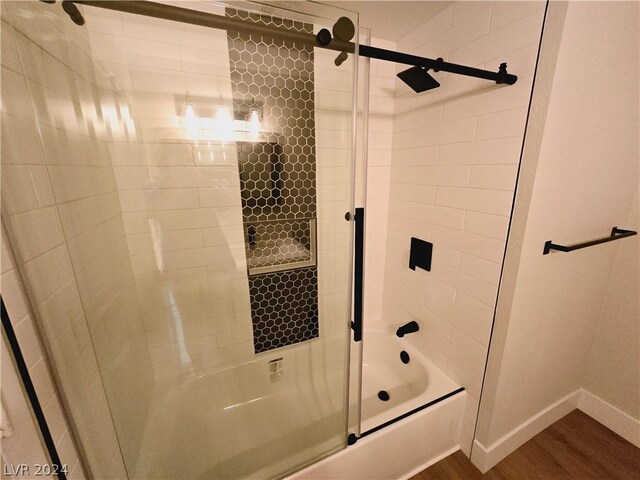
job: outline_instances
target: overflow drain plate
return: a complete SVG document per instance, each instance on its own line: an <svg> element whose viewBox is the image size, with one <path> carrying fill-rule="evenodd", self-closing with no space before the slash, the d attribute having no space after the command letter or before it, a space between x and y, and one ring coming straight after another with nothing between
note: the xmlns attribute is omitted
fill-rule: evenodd
<svg viewBox="0 0 640 480"><path fill-rule="evenodd" d="M410 358L409 353L403 350L400 354L400 358L402 362L402 363L407 364L410 362Z"/></svg>
<svg viewBox="0 0 640 480"><path fill-rule="evenodd" d="M378 394L378 398L383 401L387 401L391 398L390 397L387 391L383 390L381 390Z"/></svg>

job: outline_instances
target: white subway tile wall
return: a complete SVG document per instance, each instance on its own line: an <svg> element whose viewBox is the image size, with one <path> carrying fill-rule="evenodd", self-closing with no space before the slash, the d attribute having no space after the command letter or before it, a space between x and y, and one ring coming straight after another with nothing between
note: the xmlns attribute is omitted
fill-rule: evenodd
<svg viewBox="0 0 640 480"><path fill-rule="evenodd" d="M395 67L394 63L373 59L370 64L369 112L367 158L365 264L364 313L365 326L380 323L382 313L383 291L385 269L385 255L387 247L387 228L389 212L389 199L391 168L393 133L393 112L387 106L393 105L395 78ZM381 48L394 50L398 47L394 42L372 37L371 44Z"/></svg>
<svg viewBox="0 0 640 480"><path fill-rule="evenodd" d="M341 68L334 65L335 54L327 50L314 49L315 132L316 138L316 183L318 258L318 288L320 327L320 334L329 333L334 335L343 331L350 318L349 299L344 293L350 290L351 261L349 247L352 223L345 221L344 215L349 210L352 194L352 169L351 146L353 74L348 72L348 68Z"/></svg>
<svg viewBox="0 0 640 480"><path fill-rule="evenodd" d="M98 478L124 478L126 474L115 431L116 425L127 463L135 463L153 380L149 356L144 342L142 319L134 293L134 285L114 177L105 141L118 126L109 115L117 101L106 80L107 74L95 67L88 53L87 33L70 24L65 12L37 2L2 2L2 57L3 103L2 120L3 204L8 206L6 224L16 249L15 253L31 295L32 303L58 375L66 402L74 414L74 421L93 475ZM3 294L20 340L30 362L62 460L72 468L72 478L84 477L57 397L47 376L42 353L15 268L11 267L2 274ZM3 237L3 259L8 267L7 241ZM130 392L126 399L117 402L118 391ZM105 391L112 401L108 406Z"/></svg>
<svg viewBox="0 0 640 480"><path fill-rule="evenodd" d="M439 72L433 74L441 84L440 88L417 95L397 79L395 86L392 150L382 314L381 320L390 330L410 320L418 320L421 331L409 339L451 377L467 389L469 396L463 427L462 449L469 455L473 433L508 225L545 3L537 2L457 2L398 41L398 50L497 71L500 62L507 62L509 71L520 77L514 86L497 87L486 81ZM408 270L409 243L412 235L434 243L432 272Z"/></svg>
<svg viewBox="0 0 640 480"><path fill-rule="evenodd" d="M216 369L244 362L254 356L242 221L240 186L235 143L193 142L180 121L184 104L191 101L197 115L212 116L219 105L232 110L228 46L225 32L177 24L169 39L159 20L91 9L87 14L91 45L95 59L108 67L127 107L140 142L111 143L109 147L115 169L115 177L146 335L156 379L173 377L187 370ZM318 209L318 244L320 305L321 333L341 331L348 320L347 290L350 268L347 263L348 227L343 215L350 198L351 85L350 74L334 66L333 59L315 52L316 135L318 196L328 200ZM224 9L199 3L198 8L224 15ZM185 345L191 362L185 367L181 344ZM341 92L337 104L332 86ZM323 104L323 99L332 99L331 109ZM179 325L176 329L176 311L180 312Z"/></svg>
<svg viewBox="0 0 640 480"><path fill-rule="evenodd" d="M198 117L213 117L218 106L232 111L227 32L175 23L169 36L163 21L91 8L87 12L89 35L93 56L113 73L113 79L127 105L136 137L109 145L115 168L116 185L123 214L128 249L155 379L162 380L188 372L221 367L243 361L253 354L248 286L246 272L236 144L197 140L185 126L182 116L186 104L190 103ZM224 15L224 9L198 2L197 8Z"/></svg>
<svg viewBox="0 0 640 480"><path fill-rule="evenodd" d="M349 287L350 263L348 239L352 232L352 224L344 221L345 208L352 193L351 141L352 115L352 74L343 67L336 67L333 62L335 55L331 51L315 49L316 132L319 233L320 245L326 249L320 259L320 311L338 328L342 328L348 317L347 299L341 293ZM395 67L392 63L375 60L370 63L369 76L370 85L369 96L368 142L365 147L361 122L356 141L357 160L355 176L355 207L366 206L364 317L365 325L378 322L382 311L382 294L387 236L387 224L392 132ZM395 43L380 39L373 39L370 43L383 48L395 49ZM364 89L364 72L361 64L358 88ZM367 167L364 172L365 152Z"/></svg>

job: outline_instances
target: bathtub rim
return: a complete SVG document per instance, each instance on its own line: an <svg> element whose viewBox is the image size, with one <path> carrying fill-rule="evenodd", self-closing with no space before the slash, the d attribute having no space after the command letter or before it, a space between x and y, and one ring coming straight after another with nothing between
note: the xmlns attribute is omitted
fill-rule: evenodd
<svg viewBox="0 0 640 480"><path fill-rule="evenodd" d="M427 380L428 384L424 392L419 395L397 405L392 406L387 410L394 413L387 419L381 412L366 418L363 411L361 415L361 432L359 438L379 430L449 398L466 389L460 385L421 352L406 338L397 338L394 332L381 326L377 328L368 328L363 333L363 365L366 361L367 343L367 337L373 334L379 337L387 337L390 342L394 342L402 350L406 350L411 354L411 358L418 360L428 376ZM436 396L428 394L432 379L437 380L433 383L433 387L437 392ZM365 377L363 374L361 382L361 390L364 390ZM445 384L438 385L441 381ZM401 408L404 404L405 408Z"/></svg>
<svg viewBox="0 0 640 480"><path fill-rule="evenodd" d="M466 390L463 386L458 388L437 398L389 420L383 423L369 429L364 432L358 437L356 441L371 434L375 433L389 426L390 426L434 405L446 400Z"/></svg>
<svg viewBox="0 0 640 480"><path fill-rule="evenodd" d="M440 402L431 409L424 409L414 415L412 419L406 418L351 445L310 465L306 468L287 476L283 480L361 480L365 478L408 480L421 471L459 450L463 416L468 394L465 390ZM357 461L355 467L349 459L354 455L358 456L358 451L364 451L368 455L375 452L375 444L386 438L387 434L396 435L401 448L417 448L421 450L419 460L408 461L402 456L392 458L391 463L402 462L403 466L397 465L402 472L398 472L392 477L376 477L375 473L381 465L380 461L387 462L385 455L373 455L368 462ZM433 437L432 429L424 428L429 419L443 416L449 417L447 439L443 444L441 436ZM388 443L382 449L395 448L394 444L388 447ZM370 450L374 446L374 452Z"/></svg>

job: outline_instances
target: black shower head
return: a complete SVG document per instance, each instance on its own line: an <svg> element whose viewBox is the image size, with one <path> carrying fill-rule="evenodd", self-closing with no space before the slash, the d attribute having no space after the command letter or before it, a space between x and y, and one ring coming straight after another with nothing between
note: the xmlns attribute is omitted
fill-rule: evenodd
<svg viewBox="0 0 640 480"><path fill-rule="evenodd" d="M418 66L416 66L398 73L397 75L403 82L413 89L416 93L420 93L432 89L439 87L440 83L436 80L428 73L426 68Z"/></svg>

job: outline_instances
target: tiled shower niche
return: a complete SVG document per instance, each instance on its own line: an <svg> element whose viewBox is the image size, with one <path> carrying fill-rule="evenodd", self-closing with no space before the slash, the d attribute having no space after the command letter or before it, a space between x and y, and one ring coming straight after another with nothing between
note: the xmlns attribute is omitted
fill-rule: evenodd
<svg viewBox="0 0 640 480"><path fill-rule="evenodd" d="M319 337L316 247L316 187L313 48L306 46L298 46L289 41L268 39L259 36L229 30L227 34L235 120L246 121L259 118L260 128L251 141L237 142L245 247L248 268L254 349L258 353ZM311 33L312 26L299 22L250 13L228 8L225 13L229 17Z"/></svg>
<svg viewBox="0 0 640 480"><path fill-rule="evenodd" d="M249 275L253 275L297 268L315 266L316 253L315 218L283 221L277 220L272 222L266 221L244 224L247 263Z"/></svg>

